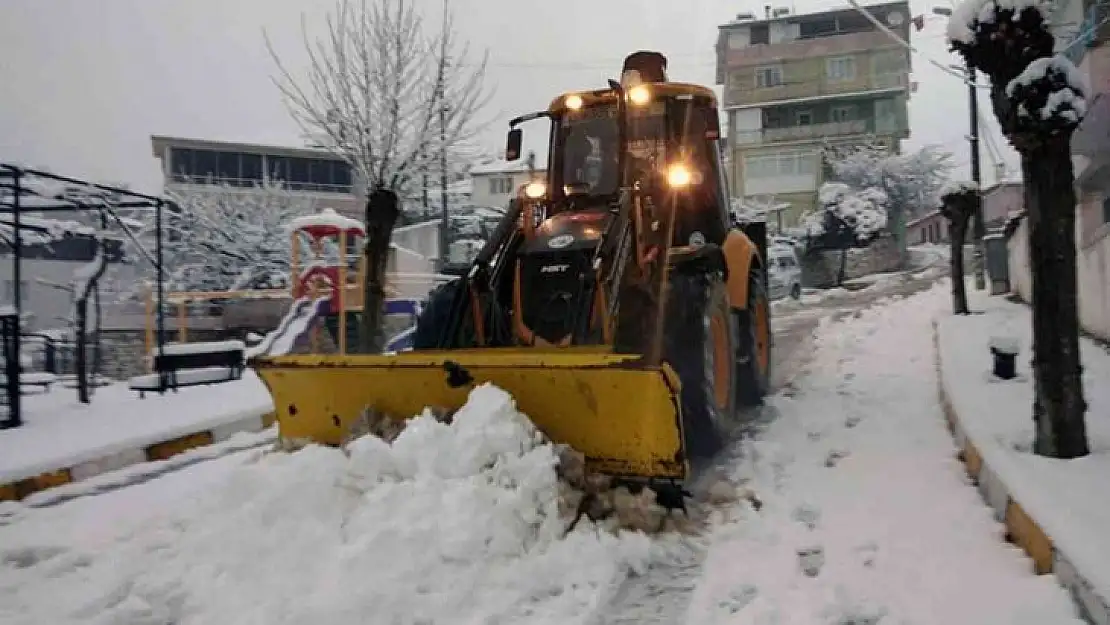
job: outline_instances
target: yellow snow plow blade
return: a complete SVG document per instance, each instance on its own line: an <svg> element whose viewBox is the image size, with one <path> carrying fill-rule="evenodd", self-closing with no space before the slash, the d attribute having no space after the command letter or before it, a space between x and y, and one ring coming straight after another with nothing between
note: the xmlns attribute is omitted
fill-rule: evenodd
<svg viewBox="0 0 1110 625"><path fill-rule="evenodd" d="M393 355L296 355L260 357L251 362L273 397L281 437L337 445L364 409L371 406L391 416L409 418L429 406L461 408L473 387L488 381L514 395L518 408L552 441L567 444L585 455L590 469L618 476L684 479L688 467L683 455L678 378L669 366L645 367L639 356L614 354L598 347L571 347L548 351L538 348L508 348L409 352Z"/></svg>

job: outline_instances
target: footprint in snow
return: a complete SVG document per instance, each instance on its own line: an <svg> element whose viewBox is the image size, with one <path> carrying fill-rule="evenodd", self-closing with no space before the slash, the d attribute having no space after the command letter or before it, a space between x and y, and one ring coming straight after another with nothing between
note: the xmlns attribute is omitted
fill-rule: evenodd
<svg viewBox="0 0 1110 625"><path fill-rule="evenodd" d="M825 562L823 547L819 545L810 545L797 549L798 562L802 573L809 577L816 577L820 572Z"/></svg>
<svg viewBox="0 0 1110 625"><path fill-rule="evenodd" d="M848 451L835 449L829 451L824 462L825 467L830 468L834 467L844 458L848 457L849 453Z"/></svg>
<svg viewBox="0 0 1110 625"><path fill-rule="evenodd" d="M735 614L749 605L758 595L758 588L752 585L747 584L735 589L731 590L728 597L719 601L718 605L721 609L726 610L731 614Z"/></svg>
<svg viewBox="0 0 1110 625"><path fill-rule="evenodd" d="M797 522L804 524L810 530L816 530L820 519L820 511L816 508L806 504L803 504L796 507L792 513L792 519Z"/></svg>
<svg viewBox="0 0 1110 625"><path fill-rule="evenodd" d="M862 417L858 415L852 415L847 417L845 421L845 428L851 429L857 426L861 421Z"/></svg>

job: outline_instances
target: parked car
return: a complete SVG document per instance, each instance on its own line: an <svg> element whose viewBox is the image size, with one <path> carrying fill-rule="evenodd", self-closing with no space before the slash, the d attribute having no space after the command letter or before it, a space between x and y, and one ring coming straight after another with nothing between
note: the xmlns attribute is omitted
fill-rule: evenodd
<svg viewBox="0 0 1110 625"><path fill-rule="evenodd" d="M792 247L775 245L768 250L769 262L768 282L769 286L769 298L778 299L788 296L798 300L802 294L801 277L801 268L795 251Z"/></svg>

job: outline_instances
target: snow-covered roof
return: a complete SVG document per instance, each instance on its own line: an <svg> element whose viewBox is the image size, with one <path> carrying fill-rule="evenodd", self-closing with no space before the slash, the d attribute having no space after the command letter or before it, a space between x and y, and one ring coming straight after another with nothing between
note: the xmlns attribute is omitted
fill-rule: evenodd
<svg viewBox="0 0 1110 625"><path fill-rule="evenodd" d="M499 159L494 161L489 162L472 166L468 173L472 176L517 173L524 173L528 172L528 164L527 159L520 159L516 161L507 161ZM541 172L545 170L545 164L538 162L535 165L535 172Z"/></svg>
<svg viewBox="0 0 1110 625"><path fill-rule="evenodd" d="M351 230L364 231L364 225L359 221L339 214L332 208L323 208L319 213L297 217L289 221L289 229L294 230L309 228L329 227L341 230Z"/></svg>

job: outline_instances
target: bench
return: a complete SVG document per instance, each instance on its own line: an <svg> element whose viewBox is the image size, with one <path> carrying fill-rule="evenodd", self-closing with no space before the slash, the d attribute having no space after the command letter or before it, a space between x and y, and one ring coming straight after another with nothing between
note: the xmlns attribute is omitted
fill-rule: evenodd
<svg viewBox="0 0 1110 625"><path fill-rule="evenodd" d="M160 373L165 374L165 389L176 391L181 387L221 383L241 379L245 366L245 346L242 341L231 340L213 342L166 344L161 352L153 356L154 373L134 377L129 380L129 389L139 392L140 398L144 398L146 392L164 390L161 386Z"/></svg>

